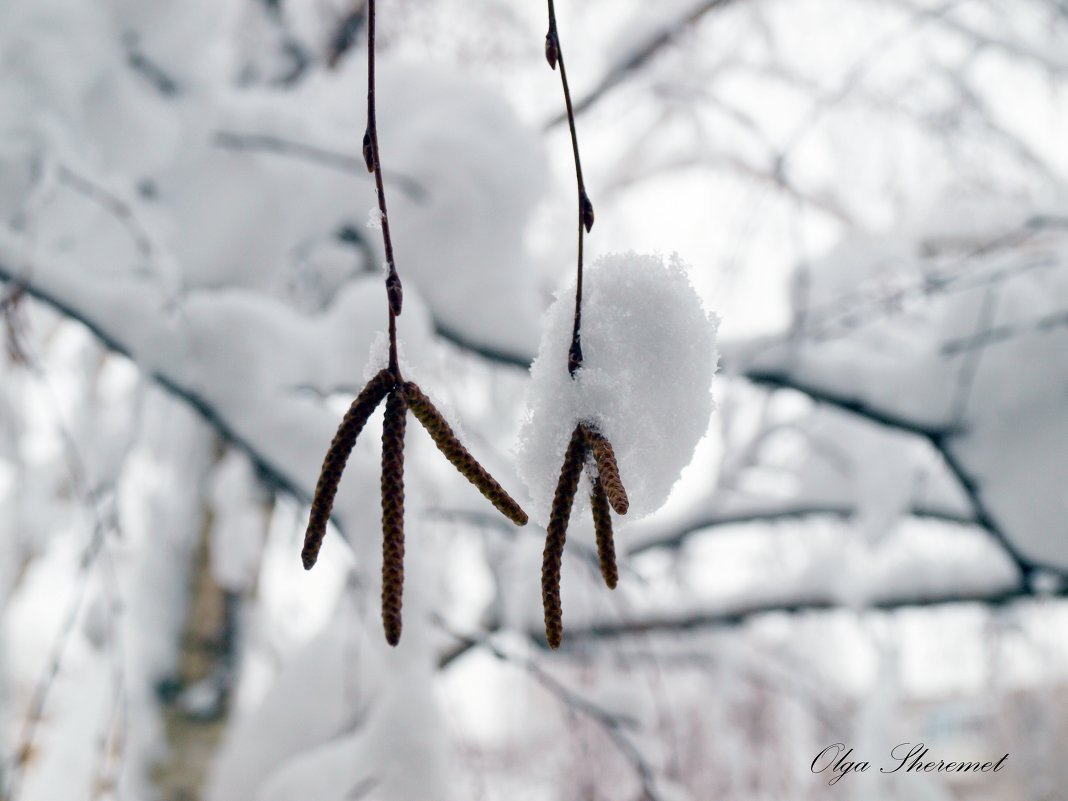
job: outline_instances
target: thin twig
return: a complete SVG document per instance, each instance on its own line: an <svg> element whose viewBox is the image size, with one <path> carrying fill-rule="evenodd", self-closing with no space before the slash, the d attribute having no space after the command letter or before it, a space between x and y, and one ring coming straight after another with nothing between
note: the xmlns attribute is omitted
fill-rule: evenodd
<svg viewBox="0 0 1068 801"><path fill-rule="evenodd" d="M335 69L345 55L355 44L360 28L364 25L367 12L367 0L357 0L350 9L344 13L335 25L334 31L330 39L326 61L329 69Z"/></svg>
<svg viewBox="0 0 1068 801"><path fill-rule="evenodd" d="M224 149L239 152L261 152L303 160L323 167L363 175L366 170L366 162L358 156L271 134L249 133L227 130L217 130L213 136L213 144ZM426 188L411 176L389 170L382 170L385 179L413 203L422 204L427 202L429 194Z"/></svg>
<svg viewBox="0 0 1068 801"><path fill-rule="evenodd" d="M616 63L608 71L598 82L595 87L576 102L573 110L576 115L583 113L631 75L644 66L669 45L683 32L697 23L711 11L731 4L734 0L703 0L672 23L659 29L627 56ZM564 114L560 114L549 121L544 127L549 130L569 118Z"/></svg>
<svg viewBox="0 0 1068 801"><path fill-rule="evenodd" d="M568 632L568 643L576 647L587 640L607 640L660 633L681 633L737 627L759 617L771 614L805 615L846 611L850 609L838 600L822 595L798 597L787 600L778 599L760 600L729 608L619 622L599 623L581 627L571 627ZM1016 585L975 589L965 588L942 593L920 592L874 599L865 608L880 612L892 612L898 610L978 604L991 608L1005 607L1020 603L1063 602L1068 593L1068 583L1063 583L1051 592L1044 592L1032 586ZM540 634L532 630L529 634L532 642L545 646Z"/></svg>
<svg viewBox="0 0 1068 801"><path fill-rule="evenodd" d="M363 155L368 170L374 174L376 191L381 219L381 228L387 268L386 287L389 312L389 368L398 382L402 380L399 368L396 332L396 317L401 314L403 297L401 282L396 268L388 216L377 129L375 88L376 22L376 0L369 0L367 11L368 45L368 99L367 126L363 142Z"/></svg>
<svg viewBox="0 0 1068 801"><path fill-rule="evenodd" d="M584 184L574 111L556 19L554 0L548 0L549 27L545 45L547 62L555 70L558 65L572 144L575 167L578 199L578 239L575 307L572 338L568 356L568 372L573 376L582 363L581 337L581 309L582 303L584 234L591 230L594 222L594 212Z"/></svg>

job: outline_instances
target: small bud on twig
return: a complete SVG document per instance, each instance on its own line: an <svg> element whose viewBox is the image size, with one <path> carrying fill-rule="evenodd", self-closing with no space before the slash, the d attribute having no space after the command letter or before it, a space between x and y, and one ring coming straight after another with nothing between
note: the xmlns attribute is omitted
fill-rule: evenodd
<svg viewBox="0 0 1068 801"><path fill-rule="evenodd" d="M363 138L362 149L364 159L368 172L374 172L374 158L372 142L370 131L366 130Z"/></svg>
<svg viewBox="0 0 1068 801"><path fill-rule="evenodd" d="M390 266L390 272L386 280L387 297L390 308L395 316L400 316L403 302L403 291L401 282L398 274L392 263Z"/></svg>
<svg viewBox="0 0 1068 801"><path fill-rule="evenodd" d="M593 206L588 196L583 192L580 201L580 211L581 219L587 233L591 232L595 219Z"/></svg>
<svg viewBox="0 0 1068 801"><path fill-rule="evenodd" d="M582 365L583 355L579 338L574 338L569 349L568 358L568 368L569 374L573 377L576 372Z"/></svg>
<svg viewBox="0 0 1068 801"><path fill-rule="evenodd" d="M550 29L545 38L545 53L546 59L550 67L555 71L559 57L559 47L556 35L554 31Z"/></svg>

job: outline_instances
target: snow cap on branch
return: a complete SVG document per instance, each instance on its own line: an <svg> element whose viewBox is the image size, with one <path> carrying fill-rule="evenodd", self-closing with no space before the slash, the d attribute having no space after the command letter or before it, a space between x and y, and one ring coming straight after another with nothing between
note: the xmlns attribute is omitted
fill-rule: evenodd
<svg viewBox="0 0 1068 801"><path fill-rule="evenodd" d="M633 252L606 256L586 270L581 335L584 361L572 380L567 367L574 312L574 284L558 295L547 314L542 341L531 371L532 381L518 447L518 467L533 499L532 517L543 525L548 518L561 459L577 423L590 423L612 443L631 504L628 518L649 514L663 504L707 429L713 405L711 382L717 366L716 331L718 319L706 311L677 256L640 255ZM575 503L582 509L588 502L588 492L579 492Z"/></svg>

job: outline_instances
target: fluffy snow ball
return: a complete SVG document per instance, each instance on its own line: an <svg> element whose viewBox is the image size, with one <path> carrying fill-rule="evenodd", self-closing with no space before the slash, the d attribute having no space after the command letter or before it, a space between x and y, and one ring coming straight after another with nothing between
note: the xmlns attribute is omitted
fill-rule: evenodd
<svg viewBox="0 0 1068 801"><path fill-rule="evenodd" d="M565 451L574 427L581 422L594 425L612 444L630 501L628 520L646 515L662 506L707 429L714 405L711 386L718 361L716 342L717 318L705 309L678 257L629 253L604 256L585 270L581 330L582 365L572 378L567 368L574 313L574 283L559 293L547 313L538 354L532 366L525 417L519 435L518 468L532 498L531 518L546 524ZM588 505L589 488L584 479L575 506Z"/></svg>

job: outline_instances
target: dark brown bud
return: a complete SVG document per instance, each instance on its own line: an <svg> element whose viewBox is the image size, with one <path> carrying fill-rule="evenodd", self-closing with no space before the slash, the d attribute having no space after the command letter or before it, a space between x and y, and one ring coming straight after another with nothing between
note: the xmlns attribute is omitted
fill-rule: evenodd
<svg viewBox="0 0 1068 801"><path fill-rule="evenodd" d="M445 419L423 392L413 382L407 382L405 387L411 412L426 430L439 450L458 471L471 483L503 514L519 526L525 525L529 518L518 504L462 445Z"/></svg>
<svg viewBox="0 0 1068 801"><path fill-rule="evenodd" d="M401 282L399 276L394 266L390 263L390 271L386 280L387 297L390 308L395 316L400 316L403 302L403 291Z"/></svg>
<svg viewBox="0 0 1068 801"><path fill-rule="evenodd" d="M617 514L625 515L629 508L629 500L620 476L614 451L610 443L598 432L591 427L585 427L588 444L594 456L599 474L599 478L605 490L609 502Z"/></svg>
<svg viewBox="0 0 1068 801"><path fill-rule="evenodd" d="M594 224L595 218L593 206L588 196L583 192L580 199L580 217L583 225L589 234Z"/></svg>
<svg viewBox="0 0 1068 801"><path fill-rule="evenodd" d="M559 57L559 46L557 38L554 31L550 30L546 35L545 44L545 53L546 59L551 68L555 71Z"/></svg>
<svg viewBox="0 0 1068 801"><path fill-rule="evenodd" d="M404 569L404 444L407 406L404 388L400 385L387 398L383 423L381 491L383 536L382 595L382 617L386 640L393 647L399 642L402 625L402 604Z"/></svg>
<svg viewBox="0 0 1068 801"><path fill-rule="evenodd" d="M383 370L373 377L354 400L342 421L326 454L311 505L311 510L302 553L302 560L305 568L310 569L316 562L324 537L338 487L343 471L356 440L374 410L394 385L394 378L388 370Z"/></svg>
<svg viewBox="0 0 1068 801"><path fill-rule="evenodd" d="M595 529L597 546L601 572L609 589L615 589L618 582L618 570L616 562L611 515L608 498L600 477L591 476L592 489L591 494L591 506Z"/></svg>
<svg viewBox="0 0 1068 801"><path fill-rule="evenodd" d="M582 364L583 356L579 337L575 336L572 341L568 355L568 368L569 374L573 377Z"/></svg>
<svg viewBox="0 0 1068 801"><path fill-rule="evenodd" d="M564 457L552 505L543 555L542 586L546 638L551 649L559 648L563 638L562 608L560 591L561 577L561 567L569 518L586 455L586 442L582 425L575 428Z"/></svg>
<svg viewBox="0 0 1068 801"><path fill-rule="evenodd" d="M370 131L366 130L363 139L362 148L363 156L368 172L374 172L374 157L372 141Z"/></svg>

